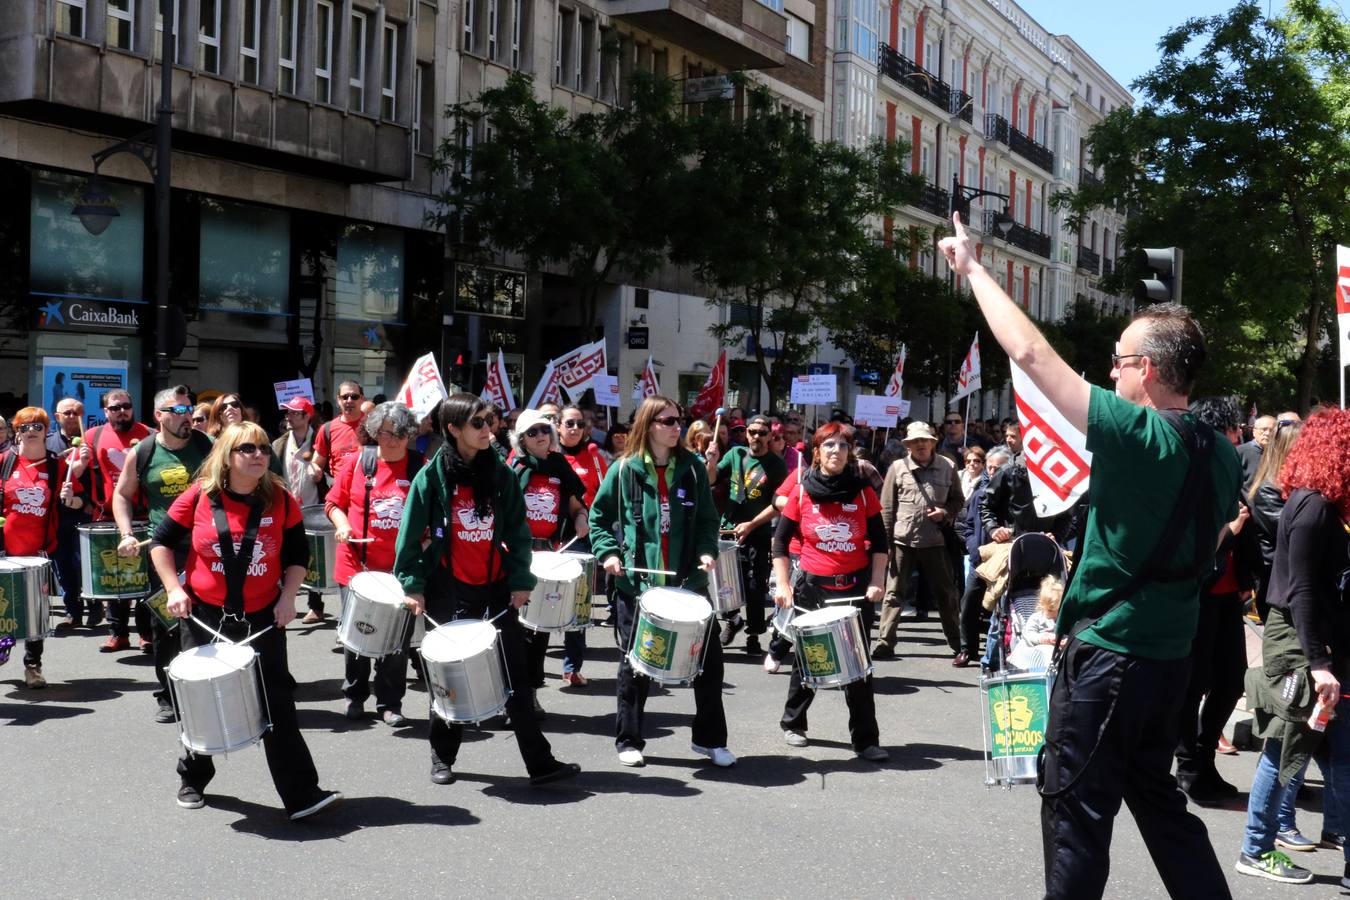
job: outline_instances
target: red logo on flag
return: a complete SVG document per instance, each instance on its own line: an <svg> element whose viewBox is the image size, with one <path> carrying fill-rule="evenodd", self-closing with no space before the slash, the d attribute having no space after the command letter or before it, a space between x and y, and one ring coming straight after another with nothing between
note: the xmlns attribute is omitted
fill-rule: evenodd
<svg viewBox="0 0 1350 900"><path fill-rule="evenodd" d="M1350 266L1341 266L1338 273L1336 297L1337 303L1337 311L1339 315L1350 314Z"/></svg>
<svg viewBox="0 0 1350 900"><path fill-rule="evenodd" d="M1067 499L1081 482L1090 475L1090 467L1029 404L1017 395L1016 403L1022 434L1024 456L1029 473L1038 478L1061 500Z"/></svg>

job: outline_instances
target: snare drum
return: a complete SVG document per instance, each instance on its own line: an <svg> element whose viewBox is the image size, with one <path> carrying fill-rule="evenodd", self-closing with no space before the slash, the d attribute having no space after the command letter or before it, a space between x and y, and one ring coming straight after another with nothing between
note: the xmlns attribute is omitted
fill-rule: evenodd
<svg viewBox="0 0 1350 900"><path fill-rule="evenodd" d="M401 583L393 574L367 571L353 575L345 592L345 599L338 627L338 637L341 644L357 656L378 659L401 652L411 614L405 604L406 600Z"/></svg>
<svg viewBox="0 0 1350 900"><path fill-rule="evenodd" d="M270 726L257 653L252 648L228 643L212 643L184 650L175 657L166 672L179 721L181 742L190 752L213 755L232 752L250 746L261 739Z"/></svg>
<svg viewBox="0 0 1350 900"><path fill-rule="evenodd" d="M81 598L85 600L122 600L143 598L149 594L149 569L144 548L134 556L119 556L117 548L122 539L116 524L111 522L80 524L77 529L79 535L81 571ZM148 523L138 522L133 524L131 535L139 541L149 537Z"/></svg>
<svg viewBox="0 0 1350 900"><path fill-rule="evenodd" d="M814 688L841 687L869 676L873 670L867 651L865 636L861 626L861 611L854 606L833 606L797 614L791 625L796 634L796 649L802 680L806 686Z"/></svg>
<svg viewBox="0 0 1350 900"><path fill-rule="evenodd" d="M590 583L581 562L570 554L542 551L532 554L531 571L538 581L528 601L519 611L519 622L527 628L540 632L561 632L569 629L576 622L578 604L589 606Z"/></svg>
<svg viewBox="0 0 1350 900"><path fill-rule="evenodd" d="M984 724L986 771L985 783L1007 785L1036 782L1037 756L1044 743L1048 722L1049 683L1045 672L1003 673L982 676L980 680L982 720Z"/></svg>
<svg viewBox="0 0 1350 900"><path fill-rule="evenodd" d="M49 633L51 563L43 557L0 557L0 637L9 636L16 640L33 641L43 640Z"/></svg>
<svg viewBox="0 0 1350 900"><path fill-rule="evenodd" d="M792 605L787 607L777 607L772 620L772 627L779 635L790 644L795 644L796 638L793 622L798 613L798 608Z"/></svg>
<svg viewBox="0 0 1350 900"><path fill-rule="evenodd" d="M565 552L561 555L573 558L582 566L586 589L578 592L576 604L576 615L573 624L565 630L569 631L583 631L593 625L591 614L594 599L599 593L599 580L602 573L593 554L581 552Z"/></svg>
<svg viewBox="0 0 1350 900"><path fill-rule="evenodd" d="M310 505L302 508L305 532L310 551L309 566L301 586L319 592L335 592L338 588L334 574L337 550L335 534L336 528L328 518L323 505Z"/></svg>
<svg viewBox="0 0 1350 900"><path fill-rule="evenodd" d="M629 662L636 671L662 683L675 684L690 682L701 673L703 653L713 612L711 606L703 595L677 588L659 587L646 590L639 599L636 619L633 628L633 644L628 653Z"/></svg>
<svg viewBox="0 0 1350 900"><path fill-rule="evenodd" d="M504 708L510 695L498 631L486 621L465 619L441 625L425 635L421 650L426 682L431 693L433 712L447 722L454 724L478 722L497 714Z"/></svg>
<svg viewBox="0 0 1350 900"><path fill-rule="evenodd" d="M731 613L745 605L744 587L742 578L739 554L739 546L736 541L719 540L718 545L719 549L714 568L709 575L708 594L712 607L717 614Z"/></svg>

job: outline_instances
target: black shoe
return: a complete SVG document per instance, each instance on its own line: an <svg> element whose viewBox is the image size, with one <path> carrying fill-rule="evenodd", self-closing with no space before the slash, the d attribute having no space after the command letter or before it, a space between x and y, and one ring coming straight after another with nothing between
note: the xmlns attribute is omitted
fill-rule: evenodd
<svg viewBox="0 0 1350 900"><path fill-rule="evenodd" d="M82 622L80 617L69 616L57 623L54 630L58 633L63 633L68 632L74 629L82 627Z"/></svg>
<svg viewBox="0 0 1350 900"><path fill-rule="evenodd" d="M433 761L431 768L430 779L432 783L439 785L448 785L454 783L456 779L450 766L438 761Z"/></svg>
<svg viewBox="0 0 1350 900"><path fill-rule="evenodd" d="M154 717L154 722L162 724L171 723L175 722L176 718L174 708L170 705L160 705Z"/></svg>
<svg viewBox="0 0 1350 900"><path fill-rule="evenodd" d="M743 621L738 617L726 619L723 624L720 635L720 642L723 647L728 646L739 632L743 629L744 625Z"/></svg>
<svg viewBox="0 0 1350 900"><path fill-rule="evenodd" d="M293 821L305 819L315 815L341 802L345 798L340 792L333 791L329 792L321 792L314 802L304 808L290 814L289 818Z"/></svg>
<svg viewBox="0 0 1350 900"><path fill-rule="evenodd" d="M192 786L183 784L177 793L177 804L180 808L189 809L198 809L204 807L204 799L202 791Z"/></svg>
<svg viewBox="0 0 1350 900"><path fill-rule="evenodd" d="M871 655L873 660L884 659L893 659L895 655L891 645L883 643L877 643L872 649Z"/></svg>
<svg viewBox="0 0 1350 900"><path fill-rule="evenodd" d="M363 703L355 701L349 701L346 707L345 713L345 717L350 720L359 720L363 719L365 715L363 705Z"/></svg>
<svg viewBox="0 0 1350 900"><path fill-rule="evenodd" d="M554 782L575 778L581 770L578 764L557 762L555 768L548 772L530 777L530 786L540 786Z"/></svg>
<svg viewBox="0 0 1350 900"><path fill-rule="evenodd" d="M746 640L745 649L747 653L757 655L763 652L761 648L758 636L754 635L749 635Z"/></svg>
<svg viewBox="0 0 1350 900"><path fill-rule="evenodd" d="M1345 834L1323 831L1320 837L1320 845L1332 849L1343 850L1345 845Z"/></svg>
<svg viewBox="0 0 1350 900"><path fill-rule="evenodd" d="M100 603L91 611L87 615L85 621L85 627L92 629L101 625L105 620L105 616Z"/></svg>

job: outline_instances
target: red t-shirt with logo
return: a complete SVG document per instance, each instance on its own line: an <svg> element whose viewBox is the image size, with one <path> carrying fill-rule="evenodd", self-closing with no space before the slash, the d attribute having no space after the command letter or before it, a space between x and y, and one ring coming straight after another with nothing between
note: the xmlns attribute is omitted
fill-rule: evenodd
<svg viewBox="0 0 1350 900"><path fill-rule="evenodd" d="M119 432L107 423L86 431L86 436L93 432L90 446L96 468L93 477L99 480L94 489L94 498L104 498L102 507L96 502L91 512L94 521L112 520L112 498L123 467L134 451L134 445L151 435L150 429L137 421L127 432Z"/></svg>
<svg viewBox="0 0 1350 900"><path fill-rule="evenodd" d="M536 472L532 472L524 489L526 518L532 537L538 540L551 540L558 535L560 513L565 501L562 484L559 478Z"/></svg>
<svg viewBox="0 0 1350 900"><path fill-rule="evenodd" d="M500 549L493 553L494 514L490 513L481 520L475 512L473 490L470 486L456 485L451 500L450 531L448 546L452 574L455 579L466 584L481 585L493 583L502 577L502 554ZM492 567L489 573L489 562Z"/></svg>
<svg viewBox="0 0 1350 900"><path fill-rule="evenodd" d="M29 460L19 456L15 461L14 470L3 486L4 495L3 526L5 553L10 556L28 556L55 552L57 548L57 508L61 483L65 481L66 465L64 459L58 459L55 470L57 481L55 486L50 485L47 459ZM71 480L75 494L81 493L79 480Z"/></svg>
<svg viewBox="0 0 1350 900"><path fill-rule="evenodd" d="M328 471L334 479L341 473L349 457L356 455L362 446L360 434L364 421L364 416L354 423L349 423L339 417L320 427L314 443L313 453L327 458Z"/></svg>
<svg viewBox="0 0 1350 900"><path fill-rule="evenodd" d="M226 584L212 505L201 493L199 483L193 483L169 508L166 518L190 531L190 543L185 570L187 587L196 598L216 606L223 606L226 598ZM284 575L282 560L283 535L286 530L302 524L301 505L282 488L276 488L270 508L262 515L243 589L244 612L255 612L266 608L278 595ZM222 503L236 550L242 540L250 510L248 504L222 494Z"/></svg>
<svg viewBox="0 0 1350 900"><path fill-rule="evenodd" d="M390 573L394 562L396 540L410 483L407 475L408 457L392 463L377 459L374 482L370 495L370 523L365 520L366 478L358 453L348 457L325 501L325 510L340 509L350 522L352 538L376 538L373 543L358 544L346 543L338 545L334 569L335 579L339 585L347 585L351 577L363 570L361 559L364 547L366 570Z"/></svg>
<svg viewBox="0 0 1350 900"><path fill-rule="evenodd" d="M775 497L786 497L798 494L798 490L801 472L801 467L789 470L788 475L780 485L775 492ZM789 542L788 551L791 556L799 557L801 553L801 539L799 535L794 533Z"/></svg>
<svg viewBox="0 0 1350 900"><path fill-rule="evenodd" d="M575 452L570 452L564 447L561 451L571 467L580 479L585 489L582 501L588 508L593 504L594 498L608 469L605 460L595 443L590 443L575 448Z"/></svg>
<svg viewBox="0 0 1350 900"><path fill-rule="evenodd" d="M801 536L801 565L806 572L816 575L843 575L856 572L868 565L870 556L866 539L868 518L881 512L879 500L874 490L869 485L854 499L848 502L816 503L807 495L793 490L781 515L799 524L798 530Z"/></svg>
<svg viewBox="0 0 1350 900"><path fill-rule="evenodd" d="M668 466L655 466L656 478L660 510L659 518L662 547L662 553L663 567L669 564L669 536L671 517L666 474Z"/></svg>

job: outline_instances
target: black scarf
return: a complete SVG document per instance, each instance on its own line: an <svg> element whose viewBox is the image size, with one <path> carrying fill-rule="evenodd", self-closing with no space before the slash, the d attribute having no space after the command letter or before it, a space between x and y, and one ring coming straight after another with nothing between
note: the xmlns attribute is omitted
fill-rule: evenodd
<svg viewBox="0 0 1350 900"><path fill-rule="evenodd" d="M821 469L814 467L804 468L800 480L802 486L808 496L817 503L841 503L854 499L869 482L861 472L856 462L850 461L839 475L826 475Z"/></svg>
<svg viewBox="0 0 1350 900"><path fill-rule="evenodd" d="M473 490L475 513L479 518L484 518L491 512L494 487L494 472L498 459L491 449L477 453L472 461L466 461L459 453L453 439L443 445L442 457L447 486L447 496L453 496L453 488L457 485L467 485Z"/></svg>
<svg viewBox="0 0 1350 900"><path fill-rule="evenodd" d="M551 450L546 457L541 459L527 452L517 453L513 460L513 465L519 468L548 477L554 477L565 483L574 472L566 459L561 453ZM528 480L528 476L522 476L521 483L522 489Z"/></svg>

